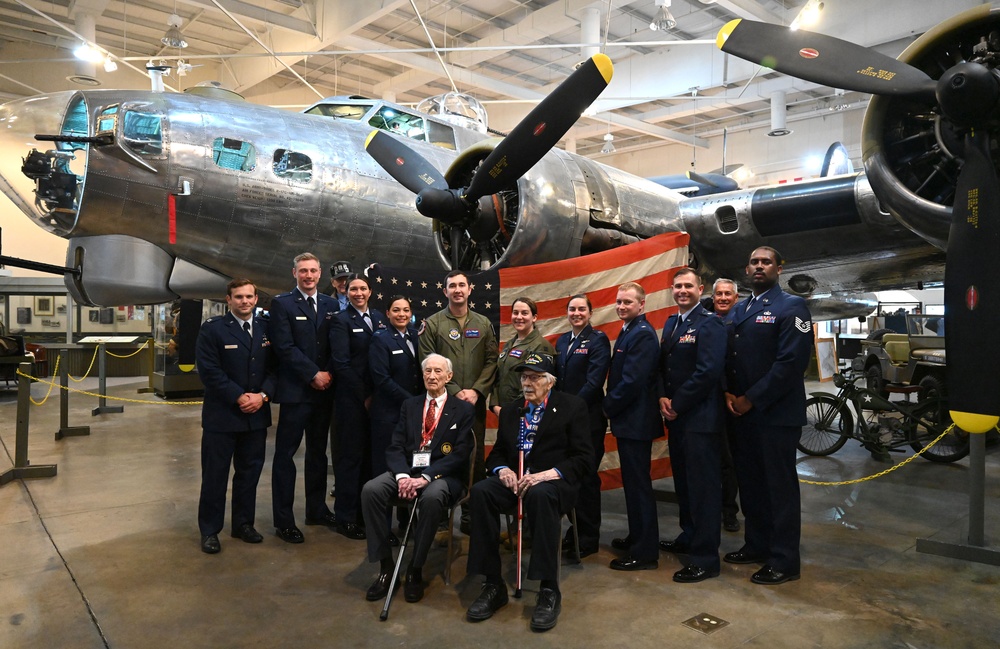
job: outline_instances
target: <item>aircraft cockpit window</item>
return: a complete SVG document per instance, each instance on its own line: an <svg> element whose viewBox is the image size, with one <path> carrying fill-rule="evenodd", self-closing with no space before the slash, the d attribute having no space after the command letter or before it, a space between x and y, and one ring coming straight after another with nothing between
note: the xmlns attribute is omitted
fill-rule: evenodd
<svg viewBox="0 0 1000 649"><path fill-rule="evenodd" d="M132 111L125 111L124 116L124 125L122 129L123 144L136 153L149 156L161 155L162 151L162 144L161 115Z"/></svg>
<svg viewBox="0 0 1000 649"><path fill-rule="evenodd" d="M109 133L114 136L117 124L118 105L113 105L102 110L99 114L97 120L97 125L95 130L97 134Z"/></svg>
<svg viewBox="0 0 1000 649"><path fill-rule="evenodd" d="M256 149L252 144L239 140L219 137L213 141L213 161L221 168L243 171L253 171L256 166Z"/></svg>
<svg viewBox="0 0 1000 649"><path fill-rule="evenodd" d="M275 174L279 177L302 183L308 183L312 177L312 161L307 155L286 150L287 149L279 149L275 151L273 158L273 169Z"/></svg>
<svg viewBox="0 0 1000 649"><path fill-rule="evenodd" d="M394 108L386 107L380 110L369 119L369 125L401 136L420 141L428 141L424 121L421 117L402 112Z"/></svg>
<svg viewBox="0 0 1000 649"><path fill-rule="evenodd" d="M372 106L371 104L319 104L308 109L304 112L307 114L350 120L361 120Z"/></svg>

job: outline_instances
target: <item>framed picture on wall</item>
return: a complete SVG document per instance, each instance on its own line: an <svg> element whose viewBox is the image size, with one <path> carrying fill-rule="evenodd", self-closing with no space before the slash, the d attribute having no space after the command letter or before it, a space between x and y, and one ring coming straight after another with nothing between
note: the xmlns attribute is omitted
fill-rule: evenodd
<svg viewBox="0 0 1000 649"><path fill-rule="evenodd" d="M32 311L30 307L18 307L17 309L16 318L17 324L22 325L31 324L32 320Z"/></svg>
<svg viewBox="0 0 1000 649"><path fill-rule="evenodd" d="M50 316L54 315L54 300L53 296L35 296L35 314L41 316Z"/></svg>
<svg viewBox="0 0 1000 649"><path fill-rule="evenodd" d="M100 324L109 325L114 323L114 308L101 308L100 311Z"/></svg>
<svg viewBox="0 0 1000 649"><path fill-rule="evenodd" d="M100 319L100 309L89 309L89 322L94 323L99 323Z"/></svg>

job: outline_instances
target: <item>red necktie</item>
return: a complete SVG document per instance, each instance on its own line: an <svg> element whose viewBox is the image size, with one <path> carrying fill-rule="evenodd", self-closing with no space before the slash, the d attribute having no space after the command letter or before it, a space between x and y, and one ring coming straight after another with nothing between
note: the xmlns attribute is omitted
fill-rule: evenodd
<svg viewBox="0 0 1000 649"><path fill-rule="evenodd" d="M433 436L436 417L436 399L431 399L428 403L424 419L423 426L421 449L428 446Z"/></svg>

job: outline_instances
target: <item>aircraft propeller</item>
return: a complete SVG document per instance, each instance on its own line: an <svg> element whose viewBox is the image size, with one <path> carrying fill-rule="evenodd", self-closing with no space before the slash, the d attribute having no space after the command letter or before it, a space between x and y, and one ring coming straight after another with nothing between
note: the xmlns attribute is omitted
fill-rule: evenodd
<svg viewBox="0 0 1000 649"><path fill-rule="evenodd" d="M452 187L441 172L401 140L383 131L372 131L366 142L366 150L388 174L417 195L416 207L421 214L451 227L452 266L456 269L460 265L461 252L457 243L462 232L468 231L474 241L485 244L500 228L489 197L512 185L550 150L608 85L613 73L612 63L605 54L596 54L582 64L540 103L482 160L467 187Z"/></svg>
<svg viewBox="0 0 1000 649"><path fill-rule="evenodd" d="M950 414L957 425L968 432L981 433L993 428L1000 419L1000 346L994 342L1000 315L1000 193L995 165L990 155L991 129L995 127L1000 99L1000 76L991 68L995 61L960 61L945 71L936 81L918 68L855 44L832 37L753 21L733 20L720 31L716 43L725 52L799 78L837 88L882 95L897 95L929 105L964 134L963 162L957 181L947 248L945 283L947 374Z"/></svg>

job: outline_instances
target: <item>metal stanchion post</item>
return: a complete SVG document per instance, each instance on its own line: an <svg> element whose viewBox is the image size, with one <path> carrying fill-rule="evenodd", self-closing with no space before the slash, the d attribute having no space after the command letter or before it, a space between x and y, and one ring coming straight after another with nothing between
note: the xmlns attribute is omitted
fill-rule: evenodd
<svg viewBox="0 0 1000 649"><path fill-rule="evenodd" d="M32 363L27 362L17 365L21 374L18 378L17 419L16 428L14 467L0 475L0 486L16 479L51 477L56 475L58 465L45 465L29 466L28 455L28 443L30 399L30 389L31 381L28 377L32 370Z"/></svg>
<svg viewBox="0 0 1000 649"><path fill-rule="evenodd" d="M125 410L123 406L108 406L106 396L107 392L106 377L107 364L106 343L104 342L98 343L99 367L99 391L100 395L98 407L92 410L92 416L108 413L121 413Z"/></svg>
<svg viewBox="0 0 1000 649"><path fill-rule="evenodd" d="M65 437L72 436L84 436L90 434L90 426L69 426L68 421L69 406L68 401L69 397L68 384L68 362L62 362L60 365L59 380L63 389L60 392L60 428L55 434L55 440L58 441Z"/></svg>

